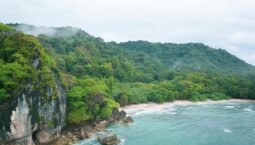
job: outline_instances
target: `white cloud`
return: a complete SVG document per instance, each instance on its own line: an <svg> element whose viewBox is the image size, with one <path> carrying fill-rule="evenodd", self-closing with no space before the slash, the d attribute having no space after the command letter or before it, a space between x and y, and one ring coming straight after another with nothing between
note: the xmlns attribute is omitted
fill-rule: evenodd
<svg viewBox="0 0 255 145"><path fill-rule="evenodd" d="M55 26L64 26L69 25L79 27L92 34L103 38L108 41L112 40L116 41L139 40L144 40L166 42L175 42L179 43L186 42L202 42L218 48L223 48L250 63L255 65L255 5L255 0L148 0L59 0L9 0L7 1L0 1L0 12L1 14L0 21L7 23L12 22L22 22L36 25Z"/></svg>

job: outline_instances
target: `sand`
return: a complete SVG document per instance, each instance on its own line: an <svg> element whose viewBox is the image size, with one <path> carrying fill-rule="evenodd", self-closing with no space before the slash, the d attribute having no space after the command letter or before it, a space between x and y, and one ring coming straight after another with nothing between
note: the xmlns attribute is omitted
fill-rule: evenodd
<svg viewBox="0 0 255 145"><path fill-rule="evenodd" d="M255 102L255 100L236 99L229 99L231 100L226 100L214 101L210 100L199 102L194 102L182 100L178 100L173 102L169 102L160 104L154 103L147 103L131 105L119 108L121 109L119 110L123 110L129 115L131 115L137 112L144 111L159 111L173 107L177 105L203 105L210 104L227 103L233 103L250 102Z"/></svg>

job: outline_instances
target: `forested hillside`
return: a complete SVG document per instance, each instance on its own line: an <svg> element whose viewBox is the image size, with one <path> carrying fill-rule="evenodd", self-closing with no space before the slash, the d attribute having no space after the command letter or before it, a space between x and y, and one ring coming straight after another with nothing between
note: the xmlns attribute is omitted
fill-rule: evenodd
<svg viewBox="0 0 255 145"><path fill-rule="evenodd" d="M119 46L125 48L130 51L137 53L148 54L152 58L159 59L161 63L165 64L169 69L174 70L188 70L208 72L213 72L243 74L247 74L252 73L255 71L254 67L246 63L235 56L222 49L215 49L200 43L175 44L173 43L152 43L144 41L131 41L129 42L120 43Z"/></svg>
<svg viewBox="0 0 255 145"><path fill-rule="evenodd" d="M130 104L149 102L149 101L158 102L173 101L177 99L186 99L196 101L210 99L215 100L233 98L238 98L255 99L255 68L222 49L215 49L203 44L193 43L184 44L162 43L153 43L142 41L120 43L110 42L105 42L100 38L94 37L80 29L69 27L54 28L44 27L38 27L22 24L11 24L12 27L23 32L35 35L41 44L47 51L55 61L60 73L62 77L62 81L68 91L68 119L69 123L78 123L85 120L92 119L106 118L110 116L113 108Z"/></svg>

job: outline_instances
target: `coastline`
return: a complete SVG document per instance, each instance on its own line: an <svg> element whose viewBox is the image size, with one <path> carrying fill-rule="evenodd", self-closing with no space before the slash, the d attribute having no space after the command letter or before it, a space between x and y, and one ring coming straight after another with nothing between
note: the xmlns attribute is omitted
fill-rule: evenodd
<svg viewBox="0 0 255 145"><path fill-rule="evenodd" d="M168 102L162 103L160 104L151 102L139 104L134 104L119 108L118 114L123 111L125 111L126 115L131 117L137 113L140 112L146 111L151 112L155 112L165 110L175 106L199 105L215 104L228 103L243 103L254 102L255 104L255 100L241 99L230 99L228 100L224 100L214 101L210 100L194 102L187 100L177 100L173 102ZM115 123L119 121L107 122L103 121L94 127L93 128L93 124L82 124L75 126L67 127L63 134L53 142L47 145L58 145L67 144L72 145L76 143L81 140L91 138L96 132L100 132L105 131L106 126ZM81 131L84 137L81 138L79 134L81 133Z"/></svg>
<svg viewBox="0 0 255 145"><path fill-rule="evenodd" d="M119 108L119 110L122 110L126 112L128 116L129 115L132 115L136 113L136 112L145 111L159 111L175 106L195 105L204 105L211 104L228 103L240 103L255 102L255 100L241 99L231 99L227 100L222 100L214 101L210 100L194 102L187 100L177 100L173 102L168 102L160 104L151 102L147 103L138 104L134 104Z"/></svg>

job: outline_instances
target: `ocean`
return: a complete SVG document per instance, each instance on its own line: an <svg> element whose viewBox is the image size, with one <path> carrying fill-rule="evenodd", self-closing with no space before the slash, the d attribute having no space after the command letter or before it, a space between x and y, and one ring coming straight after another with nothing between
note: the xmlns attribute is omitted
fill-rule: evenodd
<svg viewBox="0 0 255 145"><path fill-rule="evenodd" d="M136 123L129 125L118 124L112 125L107 129L111 132L116 133L121 140L120 145L255 145L255 105L254 101L249 103L224 103L214 104L192 105L182 105L170 106L169 108L155 111L146 111L146 110L137 112L131 115ZM96 135L94 138L82 141L75 145L100 145L96 140Z"/></svg>

